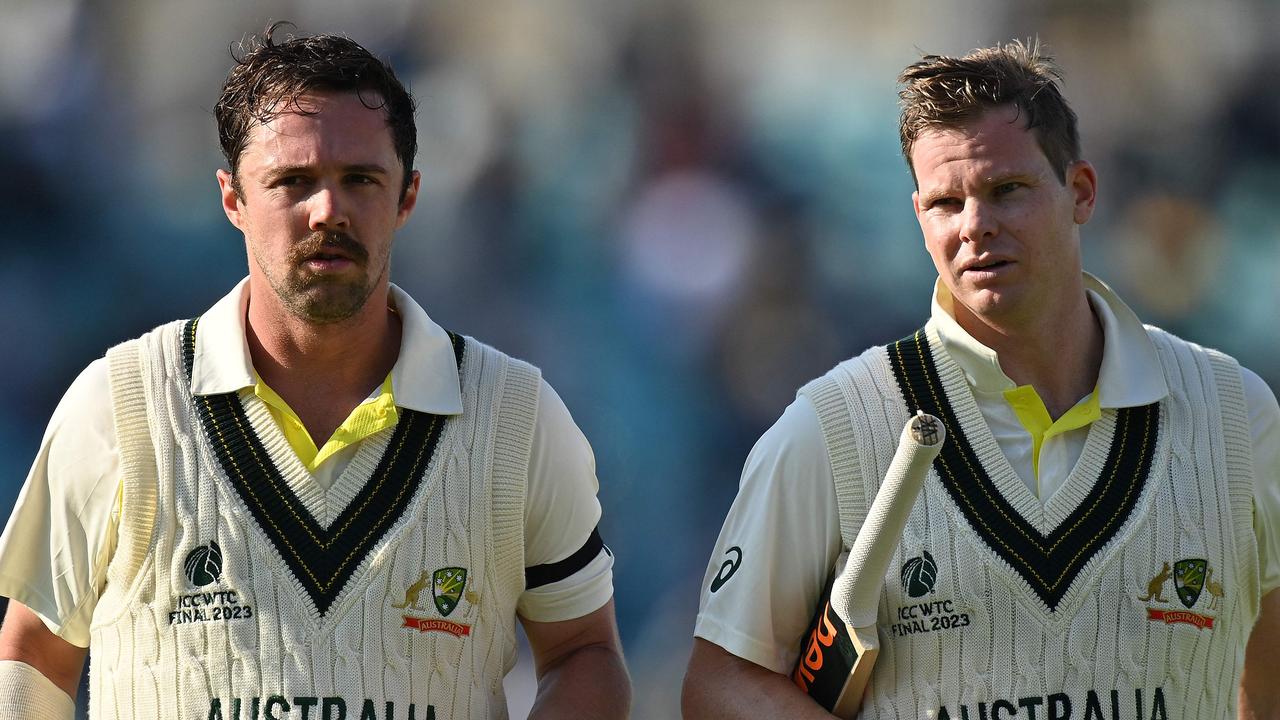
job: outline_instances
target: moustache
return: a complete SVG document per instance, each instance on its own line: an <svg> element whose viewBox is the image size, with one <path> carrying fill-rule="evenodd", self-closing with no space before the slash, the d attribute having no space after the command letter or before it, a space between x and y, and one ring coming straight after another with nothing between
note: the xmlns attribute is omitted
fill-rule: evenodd
<svg viewBox="0 0 1280 720"><path fill-rule="evenodd" d="M333 254L341 255L361 264L366 264L368 259L368 251L357 241L348 234L337 231L318 231L310 234L294 247L293 252L295 259L301 261L318 255Z"/></svg>

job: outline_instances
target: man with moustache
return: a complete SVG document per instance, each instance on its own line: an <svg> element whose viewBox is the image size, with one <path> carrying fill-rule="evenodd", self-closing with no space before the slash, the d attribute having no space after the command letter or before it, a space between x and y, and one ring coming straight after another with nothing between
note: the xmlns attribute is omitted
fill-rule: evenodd
<svg viewBox="0 0 1280 720"><path fill-rule="evenodd" d="M1105 284L1082 271L1079 229L1094 213L1096 170L1081 158L1075 114L1058 91L1056 70L1036 49L1016 42L955 57L928 56L902 73L901 149L916 182L913 206L938 275L927 324L906 339L869 350L809 384L752 451L709 567L683 697L686 718L831 717L798 688L802 637L839 553L853 542L894 450L903 423L918 409L943 419L947 439L913 507L880 596L878 627L881 648L859 718L1280 718L1280 409L1267 385L1227 356L1145 326Z"/></svg>
<svg viewBox="0 0 1280 720"><path fill-rule="evenodd" d="M69 717L87 649L92 647L90 718L183 717L505 718L502 679L515 662L515 620L520 618L533 650L540 687L532 717L625 717L630 690L614 622L610 554L595 528L600 515L592 451L561 402L534 367L436 325L406 293L388 282L392 238L413 211L419 189L413 102L389 66L349 39L326 35L275 40L279 23L251 43L230 73L214 112L228 168L217 172L223 210L245 239L250 276L198 319L171 323L111 350L82 373L60 403L0 544L0 593L13 599L0 633L0 718Z"/></svg>

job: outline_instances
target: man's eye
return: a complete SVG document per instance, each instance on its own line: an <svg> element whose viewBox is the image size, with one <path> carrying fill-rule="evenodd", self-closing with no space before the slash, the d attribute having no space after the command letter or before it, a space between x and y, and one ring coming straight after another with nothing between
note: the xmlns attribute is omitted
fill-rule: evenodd
<svg viewBox="0 0 1280 720"><path fill-rule="evenodd" d="M275 181L274 185L278 187L289 187L301 185L305 182L305 177L295 175L293 176L286 176L279 178Z"/></svg>
<svg viewBox="0 0 1280 720"><path fill-rule="evenodd" d="M1023 186L1022 184L1017 182L1008 182L998 185L995 189L995 194L1000 195L1006 195Z"/></svg>
<svg viewBox="0 0 1280 720"><path fill-rule="evenodd" d="M944 209L958 206L960 203L959 199L954 197L942 197L932 201L930 207Z"/></svg>
<svg viewBox="0 0 1280 720"><path fill-rule="evenodd" d="M356 174L348 175L348 181L355 184L376 184L377 182L376 178L368 175Z"/></svg>

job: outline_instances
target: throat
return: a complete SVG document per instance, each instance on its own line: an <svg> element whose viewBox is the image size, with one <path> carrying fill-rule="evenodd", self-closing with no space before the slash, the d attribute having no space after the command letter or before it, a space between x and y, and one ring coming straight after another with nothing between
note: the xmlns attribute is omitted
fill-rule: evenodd
<svg viewBox="0 0 1280 720"><path fill-rule="evenodd" d="M325 446L334 436L336 432L351 415L356 406L352 406L344 410L342 406L333 405L329 407L311 408L298 412L298 418L317 451Z"/></svg>
<svg viewBox="0 0 1280 720"><path fill-rule="evenodd" d="M1098 384L1103 354L1103 338L1101 329L1092 321L1081 342L1069 343L1060 330L1036 340L1025 338L1020 342L1009 342L1003 349L995 348L1002 371L1018 386L1030 386L1034 388L1050 418L1055 422L1079 402L1094 392Z"/></svg>

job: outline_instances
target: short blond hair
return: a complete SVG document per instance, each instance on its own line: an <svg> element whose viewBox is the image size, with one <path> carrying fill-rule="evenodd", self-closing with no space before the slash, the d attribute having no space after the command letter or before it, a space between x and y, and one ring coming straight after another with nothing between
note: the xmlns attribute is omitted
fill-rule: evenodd
<svg viewBox="0 0 1280 720"><path fill-rule="evenodd" d="M1026 119L1027 127L1035 132L1038 143L1060 180L1065 182L1066 169L1081 157L1076 115L1059 90L1061 75L1051 56L1043 54L1038 40L1015 42L975 50L962 57L927 55L904 70L898 78L903 87L899 94L901 102L900 137L903 155L915 179L911 156L913 147L920 134L927 129L960 127L993 108L1011 105Z"/></svg>

